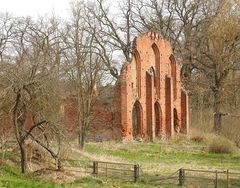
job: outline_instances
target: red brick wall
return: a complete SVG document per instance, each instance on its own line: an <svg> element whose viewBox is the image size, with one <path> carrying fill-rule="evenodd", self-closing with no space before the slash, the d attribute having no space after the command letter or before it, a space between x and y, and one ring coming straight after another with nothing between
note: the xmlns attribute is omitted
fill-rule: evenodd
<svg viewBox="0 0 240 188"><path fill-rule="evenodd" d="M143 132L142 137L146 137L153 139L158 135L155 135L156 119L155 117L160 115L161 123L160 137L165 137L166 135L170 136L174 134L174 122L173 109L175 108L177 112L177 117L179 118L181 131L187 133L188 131L188 100L186 95L181 94L182 88L182 84L180 78L180 65L175 61L170 43L165 40L157 33L151 32L144 34L135 39L134 44L134 58L124 69L118 82L120 84L119 95L115 98L120 98L121 102L120 101L119 113L121 117L122 135L124 139L132 139L132 111L134 103L138 101L142 108L142 120ZM160 105L160 114L155 115L154 105L157 101ZM147 72L152 69L154 74L150 75ZM169 81L165 79L169 77Z"/></svg>
<svg viewBox="0 0 240 188"><path fill-rule="evenodd" d="M134 118L132 114L134 104L137 102L139 109L141 109L141 117L136 122L140 122L138 129L141 130L136 137L140 137L152 139L158 136L163 137L175 135L174 126L174 108L175 110L175 117L178 117L180 131L184 133L188 133L188 97L182 85L180 77L180 66L175 60L170 43L164 39L163 39L161 35L151 32L150 32L137 37L134 42L134 53L132 62L129 62L123 69L119 79L115 86L115 92L112 94L114 99L111 104L106 104L103 100L99 99L94 105L90 123L89 138L97 140L112 139L113 138L133 139L133 128L132 123ZM74 101L69 100L65 108L65 114L66 116L65 125L71 128L76 122L76 112L74 109ZM155 104L158 104L159 109L155 110ZM157 135L155 130L159 130L159 134ZM101 91L97 94L101 95ZM157 112L160 114L155 114Z"/></svg>
<svg viewBox="0 0 240 188"><path fill-rule="evenodd" d="M116 106L120 106L118 101L116 100L112 102L109 102L108 100L100 98L101 99L96 99L96 101L94 101L90 118L90 123L87 135L87 140L94 140L98 141L116 139L121 139L122 134L121 129L121 125L118 120L120 120L119 115L121 115L118 110L115 109ZM65 134L70 137L76 139L78 135L79 131L79 129L77 123L77 98L74 96L69 96L64 102L63 109L65 130ZM111 94L110 95L110 97L114 97ZM112 103L114 102L115 104Z"/></svg>

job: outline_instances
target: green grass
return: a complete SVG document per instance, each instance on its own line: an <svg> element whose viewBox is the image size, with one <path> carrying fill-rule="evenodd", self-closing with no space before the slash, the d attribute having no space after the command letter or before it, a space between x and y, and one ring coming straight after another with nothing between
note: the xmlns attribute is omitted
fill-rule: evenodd
<svg viewBox="0 0 240 188"><path fill-rule="evenodd" d="M47 188L52 188L57 187L52 183L48 183L41 181L35 180L37 179L32 179L31 177L27 176L21 174L19 169L18 168L2 164L0 167L0 187L3 188L42 188L40 187Z"/></svg>
<svg viewBox="0 0 240 188"><path fill-rule="evenodd" d="M178 175L177 171L179 168L183 168L215 170L224 170L228 169L233 170L240 171L240 153L238 149L234 153L228 154L222 154L210 153L205 149L206 143L198 143L184 139L179 138L168 141L158 141L154 143L148 142L131 142L127 143L113 142L91 143L86 143L86 153L90 156L94 155L97 160L108 161L110 158L116 161L141 164L140 182L134 183L130 177L127 182L116 176L112 176L107 178L104 175L96 177L89 176L78 179L71 183L65 184L57 184L52 182L38 181L39 177L33 174L23 175L20 172L18 168L5 165L0 165L0 187L3 188L60 188L75 188L79 187L88 188L106 188L110 187L129 188L139 187L147 188L156 187L171 188L178 187L178 178L168 180L152 182L151 179L159 177L166 177L175 172L174 176ZM74 153L75 156L65 161L68 165L73 166L92 164L91 160L94 160L81 155L78 153ZM196 182L187 182L187 185L191 185L197 187L213 187L213 183L214 175L210 175L208 181ZM240 180L231 180L232 187L240 187ZM221 188L226 186L225 176L219 183ZM12 156L9 152L8 156Z"/></svg>
<svg viewBox="0 0 240 188"><path fill-rule="evenodd" d="M102 155L109 155L122 158L129 161L136 163L142 164L143 167L146 167L152 164L157 164L157 166L168 166L169 172L172 170L176 170L180 167L202 168L213 169L225 169L240 170L240 165L239 161L240 159L240 155L239 150L231 154L222 154L210 153L206 151L202 151L201 148L197 151L190 151L192 150L186 151L187 146L192 145L192 143L188 143L188 145L180 145L178 149L168 149L172 146L168 146L167 148L163 147L164 143L160 142L156 143L139 143L129 144L109 143L107 149L105 148L105 144L93 144L91 143L87 144L86 149L89 153L92 153ZM163 168L162 172L164 172Z"/></svg>
<svg viewBox="0 0 240 188"><path fill-rule="evenodd" d="M180 187L177 185L172 184L174 183L169 183L164 185L160 185L156 183L149 184L148 182L144 181L140 181L136 183L129 181L122 181L118 178L108 178L110 179L103 178L87 177L75 181L72 185L77 187L79 186L82 188L107 188L111 187L124 188L132 188L136 187L147 188L160 187L169 188Z"/></svg>
<svg viewBox="0 0 240 188"><path fill-rule="evenodd" d="M198 142L188 141L182 142L180 141L173 140L169 142L159 141L155 143L137 142L124 144L111 142L105 143L90 143L86 145L86 151L90 153L95 154L106 156L111 156L115 157L120 158L129 162L136 163L140 164L141 168L143 171L143 175L148 176L144 178L146 179L159 176L167 176L175 172L180 168L200 169L211 170L225 170L230 169L230 171L240 171L240 153L238 149L234 153L228 154L223 154L209 153L204 143L199 144ZM158 187L178 187L177 177L175 180L167 181L162 181L155 185L150 181L147 180L147 184L135 185L141 187L147 186ZM197 182L191 182L187 185L194 185L197 187L214 187L214 175L209 174L209 183L204 185L204 181ZM233 187L240 187L240 179L232 179L231 182ZM221 187L226 187L226 177L224 176L220 182ZM191 148L194 147L194 150ZM240 176L236 177L240 178Z"/></svg>
<svg viewBox="0 0 240 188"><path fill-rule="evenodd" d="M31 174L25 175L21 174L19 169L17 168L6 165L1 165L0 170L0 187L3 188L75 188L79 187L84 188L99 188L120 187L125 188L138 187L149 188L153 186L154 185L150 185L145 182L140 182L136 183L130 182L124 182L119 179L120 178L112 179L100 178L90 177L86 177L79 179L75 180L73 183L65 184L58 184L49 182L39 181L39 180L32 177Z"/></svg>

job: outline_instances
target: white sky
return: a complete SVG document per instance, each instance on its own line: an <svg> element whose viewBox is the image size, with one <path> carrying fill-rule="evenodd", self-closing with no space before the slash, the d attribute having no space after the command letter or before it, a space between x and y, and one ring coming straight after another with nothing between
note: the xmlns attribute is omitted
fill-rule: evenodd
<svg viewBox="0 0 240 188"><path fill-rule="evenodd" d="M0 12L4 13L7 12L13 15L14 16L31 16L36 17L41 16L52 15L54 12L56 16L65 17L68 15L69 3L73 0L0 0Z"/></svg>

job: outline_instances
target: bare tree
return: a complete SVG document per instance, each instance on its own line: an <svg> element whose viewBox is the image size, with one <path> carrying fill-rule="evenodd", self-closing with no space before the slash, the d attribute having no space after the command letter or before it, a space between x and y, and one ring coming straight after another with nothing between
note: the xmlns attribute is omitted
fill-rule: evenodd
<svg viewBox="0 0 240 188"><path fill-rule="evenodd" d="M76 3L72 4L71 11L72 16L71 21L67 24L65 38L64 38L66 49L65 55L66 61L66 69L68 74L69 82L72 87L72 92L76 99L77 121L77 125L79 137L79 146L81 150L84 148L85 141L88 130L90 123L90 118L96 95L95 91L97 86L100 81L102 73L104 68L97 46L94 35L91 34L94 32L94 28L89 28L87 23L92 22L91 17L87 8L79 2L74 2Z"/></svg>
<svg viewBox="0 0 240 188"><path fill-rule="evenodd" d="M195 63L206 77L208 81L209 88L213 94L213 101L214 123L214 128L217 132L221 130L222 115L227 115L227 113L222 112L221 108L223 107L225 94L226 93L227 81L233 70L239 67L239 44L240 46L239 13L240 7L227 1L221 2L218 14L214 18L209 26L204 28L203 33L206 33L202 37L202 39L197 51L194 54Z"/></svg>
<svg viewBox="0 0 240 188"><path fill-rule="evenodd" d="M119 71L125 63L130 63L132 58L132 42L134 38L134 34L139 32L134 28L134 24L132 12L133 4L132 0L125 0L118 3L118 7L120 7L119 12L111 12L111 8L110 5L107 5L107 2L102 0L97 0L95 6L88 6L88 9L91 15L92 14L94 18L94 22L88 22L88 26L93 29L91 31L95 41L98 45L98 49L101 53L99 54L108 70L113 77L117 79L119 76ZM122 56L119 59L113 57L117 55ZM118 20L114 19L118 16ZM121 62L116 62L120 60Z"/></svg>
<svg viewBox="0 0 240 188"><path fill-rule="evenodd" d="M58 92L57 93L58 85L56 66L55 62L51 62L53 57L50 53L53 42L53 30L43 19L39 19L37 23L33 22L30 18L15 18L16 24L12 29L14 34L9 47L4 59L1 63L1 72L0 77L2 85L2 93L6 93L2 97L3 102L2 105L8 107L9 115L11 116L15 135L19 148L21 156L21 165L22 173L25 173L28 167L26 157L26 139L31 138L46 149L56 160L58 155L46 144L41 139L42 135L46 139L45 129L49 128L53 129L54 119L50 116L59 111Z"/></svg>

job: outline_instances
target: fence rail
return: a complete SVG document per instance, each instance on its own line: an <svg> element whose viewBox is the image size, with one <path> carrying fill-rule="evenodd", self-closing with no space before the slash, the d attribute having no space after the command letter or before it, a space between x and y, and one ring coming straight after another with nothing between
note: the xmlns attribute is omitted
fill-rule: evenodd
<svg viewBox="0 0 240 188"><path fill-rule="evenodd" d="M140 174L139 173L139 166L138 164L120 163L111 162L101 161L93 161L93 175L98 176L102 173L107 177L109 176L109 172L111 172L111 175L115 175L113 174L117 172L118 176L125 176L132 177L133 182L137 182L139 178Z"/></svg>
<svg viewBox="0 0 240 188"><path fill-rule="evenodd" d="M103 161L93 161L88 163L81 161L73 161L66 161L66 167L69 167L69 169L79 172L83 172L92 174L96 177L107 177L105 178L115 177L126 180L135 182L139 181L140 177L151 183L159 184L165 182L169 181L174 182L180 186L191 184L195 182L203 183L205 185L211 185L211 187L219 188L222 187L227 188L234 187L240 187L240 172L232 171L228 170L214 170L196 169L182 168L168 176L160 175L157 176L151 175L141 169L139 164L124 163L120 163Z"/></svg>
<svg viewBox="0 0 240 188"><path fill-rule="evenodd" d="M187 179L196 179L194 180L201 179L208 180L211 182L212 179L213 181L214 187L216 188L220 187L220 183L223 182L225 182L225 187L229 188L231 185L230 180L231 178L234 179L238 180L240 182L240 176L240 172L230 172L230 170L228 169L224 171L220 170L214 170L188 169L181 168L180 170L179 168L179 184L180 186L184 185ZM187 172L194 173L196 174L186 175ZM204 178L203 175L202 175L199 174L204 174L205 176ZM214 177L210 176L213 175L214 175ZM207 175L212 174L209 176ZM222 177L219 176L222 175ZM237 177L235 176L239 176L239 177Z"/></svg>

